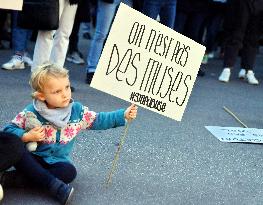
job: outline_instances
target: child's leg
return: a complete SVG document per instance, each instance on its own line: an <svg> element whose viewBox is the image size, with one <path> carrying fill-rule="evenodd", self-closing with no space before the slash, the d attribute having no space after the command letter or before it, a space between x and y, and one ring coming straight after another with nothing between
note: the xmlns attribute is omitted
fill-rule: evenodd
<svg viewBox="0 0 263 205"><path fill-rule="evenodd" d="M35 155L34 157L42 166L43 167L47 170L55 177L61 180L65 183L67 184L73 181L76 177L77 173L76 168L72 164L64 162L60 162L53 164L47 164L42 158Z"/></svg>
<svg viewBox="0 0 263 205"><path fill-rule="evenodd" d="M44 168L43 167L33 156L30 152L26 151L23 155L21 159L14 165L17 171L21 172L25 177L33 183L36 184L42 188L49 188L49 187L51 183L55 178L49 171Z"/></svg>
<svg viewBox="0 0 263 205"><path fill-rule="evenodd" d="M34 157L30 152L26 151L25 151L21 159L15 164L15 168L25 176L26 176L28 180L31 180L31 182L46 190L50 192L52 196L56 197L60 202L62 204L66 204L69 199L71 198L73 191L73 187L69 186L59 179L57 178L41 165Z"/></svg>
<svg viewBox="0 0 263 205"><path fill-rule="evenodd" d="M65 183L67 184L73 181L76 177L77 173L76 169L73 165L69 163L59 162L60 163L56 163L49 166L48 171L54 175L57 178L61 180Z"/></svg>

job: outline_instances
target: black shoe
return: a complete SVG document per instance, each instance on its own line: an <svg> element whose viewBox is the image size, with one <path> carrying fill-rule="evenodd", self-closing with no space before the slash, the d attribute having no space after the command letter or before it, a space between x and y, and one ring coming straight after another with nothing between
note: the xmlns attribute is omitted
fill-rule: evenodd
<svg viewBox="0 0 263 205"><path fill-rule="evenodd" d="M86 84L90 84L94 75L94 73L87 73L86 76L86 81L85 79Z"/></svg>
<svg viewBox="0 0 263 205"><path fill-rule="evenodd" d="M76 89L72 86L70 86L71 90L71 92L74 92L75 90Z"/></svg>
<svg viewBox="0 0 263 205"><path fill-rule="evenodd" d="M50 189L49 189L51 194L58 199L58 200L62 205L66 205L70 200L72 197L74 190L75 189L71 186L66 184L62 181L56 178L51 183Z"/></svg>
<svg viewBox="0 0 263 205"><path fill-rule="evenodd" d="M203 77L205 75L205 71L204 71L200 69L198 72L197 76Z"/></svg>

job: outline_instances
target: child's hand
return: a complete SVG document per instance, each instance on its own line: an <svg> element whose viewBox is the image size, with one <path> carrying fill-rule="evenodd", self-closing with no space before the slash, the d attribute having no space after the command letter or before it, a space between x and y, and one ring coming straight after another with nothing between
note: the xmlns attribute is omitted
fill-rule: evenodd
<svg viewBox="0 0 263 205"><path fill-rule="evenodd" d="M127 108L125 112L125 119L129 121L130 121L136 118L137 114L137 111L138 107L134 104L133 104Z"/></svg>
<svg viewBox="0 0 263 205"><path fill-rule="evenodd" d="M23 135L22 140L24 142L36 142L43 141L45 138L45 131L43 127L36 127L32 129L28 132Z"/></svg>

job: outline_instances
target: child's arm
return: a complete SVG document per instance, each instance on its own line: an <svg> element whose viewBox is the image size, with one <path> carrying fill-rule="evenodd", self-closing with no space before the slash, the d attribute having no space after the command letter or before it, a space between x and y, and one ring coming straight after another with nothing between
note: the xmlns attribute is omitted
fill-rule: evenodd
<svg viewBox="0 0 263 205"><path fill-rule="evenodd" d="M18 137L22 137L26 131L25 130L25 111L20 112L14 119L13 119L11 123L4 127L3 131L17 135Z"/></svg>
<svg viewBox="0 0 263 205"><path fill-rule="evenodd" d="M103 130L117 127L125 125L125 120L124 115L125 111L124 109L120 109L120 110L109 112L100 112L96 114L96 117L90 128L90 129L95 130Z"/></svg>
<svg viewBox="0 0 263 205"><path fill-rule="evenodd" d="M84 113L82 119L82 129L102 130L116 127L125 125L125 120L131 121L132 119L136 118L137 112L137 106L133 105L129 106L126 110L122 109L116 111L110 112L103 112L95 113L91 111L89 111L87 107L83 107Z"/></svg>
<svg viewBox="0 0 263 205"><path fill-rule="evenodd" d="M21 139L23 142L36 141L40 141L44 140L45 132L44 134L44 129L41 127L36 127L32 129L28 132L25 131L25 127L26 115L25 111L21 111L12 121L13 122L9 124L5 127L4 127L3 131L14 134L21 138Z"/></svg>

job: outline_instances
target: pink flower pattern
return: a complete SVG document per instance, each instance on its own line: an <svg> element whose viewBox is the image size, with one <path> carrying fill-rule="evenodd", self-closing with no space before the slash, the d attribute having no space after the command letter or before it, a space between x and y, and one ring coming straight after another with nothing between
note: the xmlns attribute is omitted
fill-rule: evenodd
<svg viewBox="0 0 263 205"><path fill-rule="evenodd" d="M15 118L15 120L19 122L19 120L20 122L22 118L23 120L23 117L21 113L19 113Z"/></svg>
<svg viewBox="0 0 263 205"><path fill-rule="evenodd" d="M25 117L25 113L23 112L19 113L12 121L12 123L16 124L18 126L23 129L25 129L25 119L26 121Z"/></svg>
<svg viewBox="0 0 263 205"><path fill-rule="evenodd" d="M93 120L92 119L93 116L91 112L88 112L84 114L84 119L87 120L85 121L89 123Z"/></svg>
<svg viewBox="0 0 263 205"><path fill-rule="evenodd" d="M82 129L86 129L91 127L96 117L96 113L91 111L89 111L88 107L83 106L82 118L80 121L73 123L69 123L66 127L61 130L60 137L60 144L66 144L70 142ZM45 132L45 139L40 143L47 144L52 144L56 143L57 129L51 125L49 124L43 124L43 125ZM23 129L25 129L25 111L23 111L18 114L12 121L12 123L16 124L18 126Z"/></svg>
<svg viewBox="0 0 263 205"><path fill-rule="evenodd" d="M45 137L48 138L52 137L52 132L54 131L50 128L46 128L45 131Z"/></svg>
<svg viewBox="0 0 263 205"><path fill-rule="evenodd" d="M64 131L64 135L68 138L73 138L74 134L74 129L70 127L67 127Z"/></svg>
<svg viewBox="0 0 263 205"><path fill-rule="evenodd" d="M96 117L96 113L91 111L89 111L87 107L84 107L84 111L82 121L82 129L86 129L91 127Z"/></svg>
<svg viewBox="0 0 263 205"><path fill-rule="evenodd" d="M76 129L76 136L81 130L81 126L79 124Z"/></svg>
<svg viewBox="0 0 263 205"><path fill-rule="evenodd" d="M52 126L48 125L44 125L45 135L45 140L42 142L48 144L52 144L56 142L56 131Z"/></svg>

